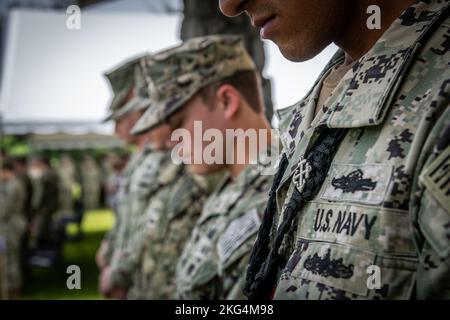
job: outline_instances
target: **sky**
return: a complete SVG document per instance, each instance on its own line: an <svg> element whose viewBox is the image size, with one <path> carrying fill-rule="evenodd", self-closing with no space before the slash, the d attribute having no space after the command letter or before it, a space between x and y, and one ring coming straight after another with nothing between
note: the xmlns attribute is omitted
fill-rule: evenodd
<svg viewBox="0 0 450 320"><path fill-rule="evenodd" d="M178 43L178 37L181 20L181 15L161 15L124 12L117 9L117 4L113 7L99 7L95 10L81 13L81 30L67 30L65 14L49 11L20 10L11 12L7 37L7 49L4 62L4 69L0 94L0 111L6 120L23 121L62 121L73 120L100 121L106 112L112 94L102 74L129 57L148 51L153 52ZM336 49L333 45L314 59L304 63L293 63L286 60L273 43L267 42L266 48L267 60L265 75L272 79L274 104L277 108L290 106L304 96Z"/></svg>

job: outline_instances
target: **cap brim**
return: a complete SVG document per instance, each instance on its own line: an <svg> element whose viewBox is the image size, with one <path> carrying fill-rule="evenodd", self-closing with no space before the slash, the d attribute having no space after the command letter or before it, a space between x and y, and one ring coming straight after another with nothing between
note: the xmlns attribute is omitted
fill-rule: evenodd
<svg viewBox="0 0 450 320"><path fill-rule="evenodd" d="M151 104L144 114L142 115L134 126L131 130L131 134L135 135L139 135L144 133L150 130L156 126L159 125L157 124L163 120L159 119L158 112L158 106Z"/></svg>
<svg viewBox="0 0 450 320"><path fill-rule="evenodd" d="M112 120L113 120L114 116L114 112L110 112L105 118L101 120L101 123L106 123Z"/></svg>
<svg viewBox="0 0 450 320"><path fill-rule="evenodd" d="M139 97L135 97L132 99L122 107L116 111L113 117L114 119L118 119L133 112L139 111L147 108L150 104L150 99L146 98Z"/></svg>
<svg viewBox="0 0 450 320"><path fill-rule="evenodd" d="M133 112L142 110L147 108L150 104L150 99L137 97L131 100L126 104L122 107L116 110L110 111L110 112L102 121L102 123L105 123L111 121L111 120L116 121L121 118Z"/></svg>
<svg viewBox="0 0 450 320"><path fill-rule="evenodd" d="M185 95L184 97L175 102L164 101L157 103L152 103L145 112L140 118L130 132L134 135L139 135L149 131L153 129L161 124L180 109L182 107L197 93L195 91L194 93ZM166 111L167 107L168 103L172 104L170 110Z"/></svg>

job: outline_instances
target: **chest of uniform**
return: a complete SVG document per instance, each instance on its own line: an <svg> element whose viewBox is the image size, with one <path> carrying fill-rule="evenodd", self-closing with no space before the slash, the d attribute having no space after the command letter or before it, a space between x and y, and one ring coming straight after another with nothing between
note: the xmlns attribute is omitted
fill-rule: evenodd
<svg viewBox="0 0 450 320"><path fill-rule="evenodd" d="M189 291L202 286L216 276L221 276L225 268L250 250L244 245L250 237L254 236L260 224L260 219L253 203L245 200L253 198L253 193L241 188L235 188L231 185L210 197L204 207L202 215L194 229L191 237L185 248L177 270L178 288L182 291Z"/></svg>
<svg viewBox="0 0 450 320"><path fill-rule="evenodd" d="M139 199L147 197L159 187L158 179L161 169L154 157L149 156L140 163L130 175L128 179L128 188L130 196Z"/></svg>
<svg viewBox="0 0 450 320"><path fill-rule="evenodd" d="M305 204L299 213L288 265L288 272L281 279L277 291L277 297L284 298L318 294L317 285L330 290L340 290L345 295L357 297L375 296L381 293L367 288L368 271L373 266L379 268L384 277L381 283L385 288L384 294L388 296L395 292L401 297L407 297L411 288L414 270L417 262L412 232L411 219L409 215L410 193L415 167L418 155L414 145L420 137L417 133L422 121L416 118L415 124L404 126L388 125L370 128L350 129L337 151L333 159L325 180L314 198ZM278 221L278 227L284 219L284 208L289 202L296 185L292 179L296 166L291 164L288 175L278 193L279 207L281 211ZM386 120L395 122L411 116L406 112L394 113ZM294 283L299 282L297 289L289 292L285 285ZM407 283L400 292L396 281Z"/></svg>
<svg viewBox="0 0 450 320"><path fill-rule="evenodd" d="M399 105L406 97L399 97L398 102L399 106L392 109L386 117L384 124L377 126L349 129L334 157L326 179L320 191L316 197L322 200L343 202L345 201L371 205L381 205L397 209L408 210L409 189L423 139L423 132L428 130L429 123L426 119L430 110L417 110L415 105L409 101L403 101L408 107ZM280 209L285 196L294 175L301 173L300 160L315 142L320 128L310 126L299 141L291 157L278 194L278 205Z"/></svg>

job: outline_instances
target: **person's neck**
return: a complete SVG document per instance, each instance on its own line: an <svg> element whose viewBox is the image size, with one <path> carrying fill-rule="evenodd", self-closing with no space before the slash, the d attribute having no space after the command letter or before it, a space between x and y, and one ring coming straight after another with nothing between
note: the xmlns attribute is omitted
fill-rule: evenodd
<svg viewBox="0 0 450 320"><path fill-rule="evenodd" d="M139 137L136 143L137 150L140 152L142 152L146 147L148 143L148 139L144 136L140 137Z"/></svg>
<svg viewBox="0 0 450 320"><path fill-rule="evenodd" d="M347 57L347 61L355 61L359 59L370 50L397 18L409 7L418 0L361 0L359 1L355 1L355 7L353 11L353 15L349 18L350 23L348 25L346 29L340 37L334 43L346 52ZM367 13L367 8L371 5L376 5L380 7L381 11L381 28L379 29L370 30L367 26L367 22L371 15Z"/></svg>
<svg viewBox="0 0 450 320"><path fill-rule="evenodd" d="M249 129L256 130L257 152L258 154L264 151L269 148L273 137L272 136L271 127L265 116L258 116L253 122L251 126L247 125L246 127L242 126L237 126L236 129L241 129L245 131ZM245 154L245 163L239 163L236 161L232 163L227 165L226 169L233 178L235 178L241 174L249 164L250 160L256 156L251 154L251 149L247 142L245 144L244 156ZM266 139L262 140L260 134L260 130L266 130ZM233 145L234 151L234 155L239 154L238 146L235 142Z"/></svg>

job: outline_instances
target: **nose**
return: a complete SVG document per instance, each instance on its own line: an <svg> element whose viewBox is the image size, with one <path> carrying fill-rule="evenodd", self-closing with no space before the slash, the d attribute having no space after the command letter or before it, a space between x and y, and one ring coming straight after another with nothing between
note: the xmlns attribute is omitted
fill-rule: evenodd
<svg viewBox="0 0 450 320"><path fill-rule="evenodd" d="M244 9L245 4L250 0L219 0L219 5L221 10L223 14L229 17L233 17L238 15L242 13Z"/></svg>

